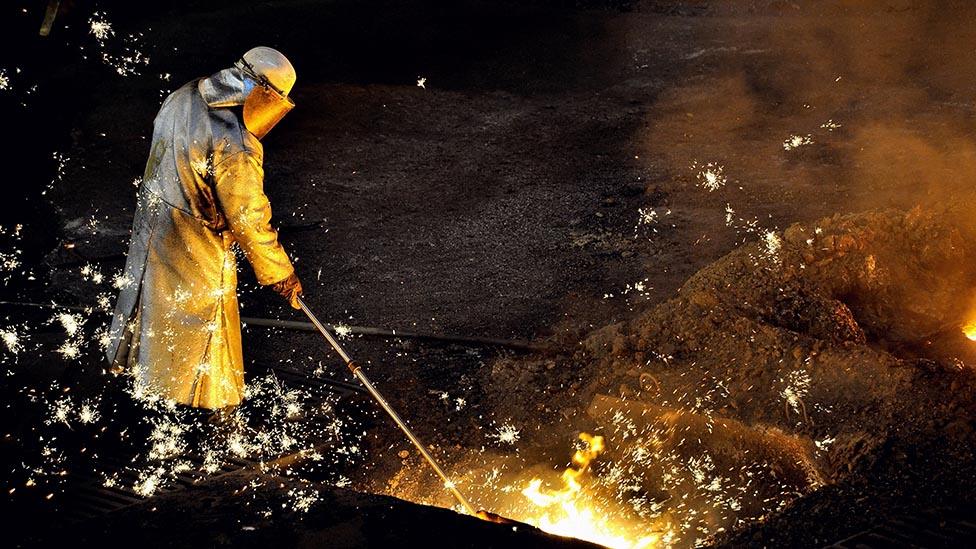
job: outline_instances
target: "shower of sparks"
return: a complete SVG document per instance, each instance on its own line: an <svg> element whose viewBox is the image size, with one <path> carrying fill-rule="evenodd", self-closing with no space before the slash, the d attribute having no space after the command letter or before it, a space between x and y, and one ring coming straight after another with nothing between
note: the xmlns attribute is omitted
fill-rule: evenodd
<svg viewBox="0 0 976 549"><path fill-rule="evenodd" d="M272 374L247 381L245 402L227 424L216 426L152 392L152 388L140 382L143 370L137 364L121 378L132 398L125 406L135 407L134 413L126 414L128 426L118 431L119 442L127 445L133 456L125 470L98 471L97 463L85 461L96 456L98 451L69 452L60 446L58 429L98 435L118 427L118 394L106 399L100 390L78 389L79 393L54 384L42 391L30 389L29 400L41 406L39 422L45 429L33 454L26 453L22 469L28 483L52 487L65 483L68 463L73 463L76 471L94 466L99 482L149 497L191 473L198 475L218 474L228 462L237 459L267 460L293 452L322 467L338 460L346 461L361 459L360 433L350 433L332 408L335 397L315 398L304 390L286 386ZM100 355L108 342L109 317L99 321L92 308L79 312L60 311L46 321L58 327L64 338L54 349L64 357L84 364L104 360ZM77 281L98 284L110 282L118 289L133 283L125 274L107 275L90 263L72 272ZM4 351L11 354L24 353L30 327L8 326L0 329ZM318 500L316 491L304 488L288 494L288 510L307 512ZM91 296L102 310L108 309L116 290L112 290ZM20 228L0 228L0 236L19 236ZM321 452L314 449L325 442L335 451ZM144 334L151 335L154 331L151 325ZM132 438L136 430L145 433Z"/></svg>
<svg viewBox="0 0 976 549"><path fill-rule="evenodd" d="M804 136L798 135L792 135L783 142L783 146L784 150L789 151L799 148L799 147L813 144L812 136L808 134Z"/></svg>
<svg viewBox="0 0 976 549"><path fill-rule="evenodd" d="M700 166L697 162L692 164L692 169L697 171L696 178L700 186L710 192L715 191L723 187L727 184L727 178L724 174L724 167L712 162Z"/></svg>
<svg viewBox="0 0 976 549"><path fill-rule="evenodd" d="M426 89L425 85L427 80L425 77L419 77L416 85L421 88Z"/></svg>
<svg viewBox="0 0 976 549"><path fill-rule="evenodd" d="M139 75L139 68L148 65L150 60L139 48L139 42L142 37L138 34L129 34L124 37L120 44L114 44L112 40L115 36L115 30L104 12L95 12L89 20L90 34L94 37L102 62L111 67L121 76Z"/></svg>
<svg viewBox="0 0 976 549"><path fill-rule="evenodd" d="M5 69L0 69L0 90L6 91L10 89L10 80Z"/></svg>

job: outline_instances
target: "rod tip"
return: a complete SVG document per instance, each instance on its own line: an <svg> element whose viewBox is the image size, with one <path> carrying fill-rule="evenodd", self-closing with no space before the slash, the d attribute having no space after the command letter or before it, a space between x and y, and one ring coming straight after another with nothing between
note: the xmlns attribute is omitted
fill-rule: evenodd
<svg viewBox="0 0 976 549"><path fill-rule="evenodd" d="M494 513L484 510L478 510L475 516L483 520L499 524L517 524L519 523L511 519L506 518Z"/></svg>

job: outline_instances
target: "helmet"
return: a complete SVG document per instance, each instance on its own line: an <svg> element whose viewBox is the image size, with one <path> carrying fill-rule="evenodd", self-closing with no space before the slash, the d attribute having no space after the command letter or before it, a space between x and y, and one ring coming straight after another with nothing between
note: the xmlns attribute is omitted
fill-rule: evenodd
<svg viewBox="0 0 976 549"><path fill-rule="evenodd" d="M294 107L294 102L287 96L296 81L296 73L291 63L283 54L269 47L257 47L250 50L235 64L243 73L246 79L254 82L244 102L243 117L246 128L260 140Z"/></svg>

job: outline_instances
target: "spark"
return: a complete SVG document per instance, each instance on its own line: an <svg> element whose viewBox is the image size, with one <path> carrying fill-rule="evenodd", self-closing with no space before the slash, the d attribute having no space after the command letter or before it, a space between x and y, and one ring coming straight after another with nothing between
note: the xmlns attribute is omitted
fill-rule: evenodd
<svg viewBox="0 0 976 549"><path fill-rule="evenodd" d="M69 419L71 412L71 401L67 398L63 398L54 402L51 407L51 412L52 422L62 423L70 427Z"/></svg>
<svg viewBox="0 0 976 549"><path fill-rule="evenodd" d="M829 119L821 125L820 128L825 129L830 132L842 127L842 125L834 122L832 119Z"/></svg>
<svg viewBox="0 0 976 549"><path fill-rule="evenodd" d="M8 329L0 330L0 337L9 351L16 355L23 349L23 344L21 341L20 337L13 327Z"/></svg>
<svg viewBox="0 0 976 549"><path fill-rule="evenodd" d="M162 480L162 477L165 473L165 468L159 467L149 472L142 472L139 478L134 484L132 488L135 493L144 497L151 497L157 490Z"/></svg>
<svg viewBox="0 0 976 549"><path fill-rule="evenodd" d="M426 89L425 85L427 80L426 77L419 77L417 81L417 86Z"/></svg>
<svg viewBox="0 0 976 549"><path fill-rule="evenodd" d="M20 250L14 250L13 253L6 253L0 252L0 265L4 270L11 271L15 270L22 264L20 260L17 256L20 254Z"/></svg>
<svg viewBox="0 0 976 549"><path fill-rule="evenodd" d="M297 512L302 513L308 512L311 508L319 499L319 495L317 491L313 490L308 491L292 489L287 493L292 499L292 509Z"/></svg>
<svg viewBox="0 0 976 549"><path fill-rule="evenodd" d="M80 326L84 321L80 315L67 313L61 313L56 317L69 336L75 335L78 331Z"/></svg>
<svg viewBox="0 0 976 549"><path fill-rule="evenodd" d="M351 327L340 323L333 326L333 330L339 338L345 338L350 336L352 332Z"/></svg>
<svg viewBox="0 0 976 549"><path fill-rule="evenodd" d="M774 231L768 231L763 234L762 240L765 254L770 258L777 259L782 246L782 238Z"/></svg>
<svg viewBox="0 0 976 549"><path fill-rule="evenodd" d="M803 370L795 370L788 374L784 381L786 385L779 394L796 413L805 413L805 407L802 401L803 397L808 393L811 380L810 374Z"/></svg>
<svg viewBox="0 0 976 549"><path fill-rule="evenodd" d="M60 346L57 350L57 352L67 359L74 359L80 357L80 350L77 344L72 342L66 342Z"/></svg>
<svg viewBox="0 0 976 549"><path fill-rule="evenodd" d="M180 455L186 450L186 442L182 439L185 433L185 429L180 423L164 420L155 424L153 431L149 434L149 439L152 445L148 454L149 459L161 461Z"/></svg>
<svg viewBox="0 0 976 549"><path fill-rule="evenodd" d="M96 268L89 264L84 265L80 272L83 280L90 281L96 284L101 284L104 280L104 275Z"/></svg>
<svg viewBox="0 0 976 549"><path fill-rule="evenodd" d="M201 469L209 474L213 474L219 471L222 464L222 460L219 454L214 449L207 449L204 454L204 458Z"/></svg>
<svg viewBox="0 0 976 549"><path fill-rule="evenodd" d="M821 451L827 451L830 445L832 445L836 441L836 437L829 437L819 440L815 440L814 442L817 448Z"/></svg>
<svg viewBox="0 0 976 549"><path fill-rule="evenodd" d="M726 185L728 179L724 174L724 167L713 162L699 166L696 162L692 165L692 169L700 169L696 177L699 185L708 191L712 192Z"/></svg>
<svg viewBox="0 0 976 549"><path fill-rule="evenodd" d="M86 424L90 424L96 422L100 417L97 410L89 403L85 401L81 406L78 412L78 418L81 423Z"/></svg>
<svg viewBox="0 0 976 549"><path fill-rule="evenodd" d="M520 439L520 431L510 424L504 424L500 426L495 434L490 435L501 443L513 445Z"/></svg>
<svg viewBox="0 0 976 549"><path fill-rule="evenodd" d="M114 35L114 31L110 22L103 18L104 14L96 12L89 21L90 27L90 32L98 41L103 41Z"/></svg>
<svg viewBox="0 0 976 549"><path fill-rule="evenodd" d="M638 208L638 225L649 225L654 223L658 220L658 215L657 211L652 208Z"/></svg>
<svg viewBox="0 0 976 549"><path fill-rule="evenodd" d="M799 147L813 144L812 136L808 134L807 136L795 135L789 136L783 143L784 150L789 151L793 150Z"/></svg>

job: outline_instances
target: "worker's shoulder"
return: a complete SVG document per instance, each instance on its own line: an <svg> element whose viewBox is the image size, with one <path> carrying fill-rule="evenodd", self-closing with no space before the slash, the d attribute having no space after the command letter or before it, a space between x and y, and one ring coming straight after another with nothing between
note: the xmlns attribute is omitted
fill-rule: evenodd
<svg viewBox="0 0 976 549"><path fill-rule="evenodd" d="M209 114L211 121L214 160L225 159L241 153L249 155L260 164L263 160L263 147L258 139L245 128L238 113L232 108L209 108Z"/></svg>
<svg viewBox="0 0 976 549"><path fill-rule="evenodd" d="M172 117L178 116L193 103L196 81L191 81L168 94L163 101L156 116L155 123L172 123Z"/></svg>

